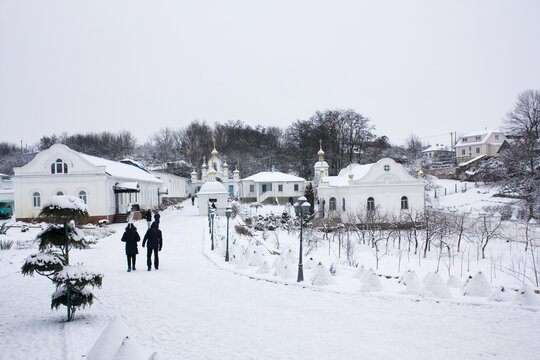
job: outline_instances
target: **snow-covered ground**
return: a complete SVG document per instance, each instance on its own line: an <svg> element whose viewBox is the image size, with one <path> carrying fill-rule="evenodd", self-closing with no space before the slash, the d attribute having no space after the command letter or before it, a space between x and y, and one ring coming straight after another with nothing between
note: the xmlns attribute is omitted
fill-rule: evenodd
<svg viewBox="0 0 540 360"><path fill-rule="evenodd" d="M319 286L310 285L316 266L305 257L305 282L299 285L295 282L296 265L292 265L293 279L260 272L260 266L249 266L248 259L227 263L223 262L225 218L216 219L216 249L211 252L207 217L196 216L197 210L186 201L182 210L166 210L160 218L164 241L159 270L146 271L146 249L139 248L137 271L128 273L121 237L124 225L109 225L117 232L100 240L91 249L71 252L71 263L82 262L104 273L103 288L93 291L98 298L91 307L77 312L73 322L65 323L66 311L50 311L50 295L53 291L53 284L45 277L22 277L20 270L24 258L37 251L36 247L0 251L0 359L84 359L106 326L117 316L126 325L130 337L142 347L141 358L148 358L155 350L165 359L435 359L538 359L540 345L535 336L540 319L540 307L514 305L511 301L495 302L480 296L464 297L459 289L450 288L452 298L442 299L436 297L401 294L407 288L393 279L379 278L383 288L379 291L360 291L365 282L356 277L358 271L336 261L335 244L330 244L331 256L324 257L327 247L313 250L312 257L329 267L331 260L336 263L337 273L332 284ZM32 228L23 233L15 227L5 237L20 241L21 247L40 230ZM282 231L280 249L285 255L298 244L296 234L286 235ZM231 234L231 254L240 259L247 240ZM398 274L394 262L382 259L380 273ZM368 252L358 260L367 267L373 267L373 256ZM267 252L264 256L271 268L277 256ZM142 236L147 223L135 222ZM433 271L428 258L422 271ZM409 268L404 260L400 274ZM426 274L419 273L420 283Z"/></svg>

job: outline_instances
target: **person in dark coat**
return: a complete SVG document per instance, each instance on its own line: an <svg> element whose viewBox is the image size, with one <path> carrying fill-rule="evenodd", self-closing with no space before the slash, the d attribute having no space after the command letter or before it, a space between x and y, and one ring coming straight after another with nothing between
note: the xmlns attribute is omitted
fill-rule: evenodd
<svg viewBox="0 0 540 360"><path fill-rule="evenodd" d="M158 211L155 211L154 216L154 222L156 222L159 228L160 219L160 215Z"/></svg>
<svg viewBox="0 0 540 360"><path fill-rule="evenodd" d="M145 218L147 222L148 228L149 229L150 229L152 220L152 213L150 209L148 209L145 215Z"/></svg>
<svg viewBox="0 0 540 360"><path fill-rule="evenodd" d="M193 194L191 197L192 206L194 206L195 198Z"/></svg>
<svg viewBox="0 0 540 360"><path fill-rule="evenodd" d="M147 261L148 271L150 271L152 266L152 253L154 253L154 266L157 271L159 268L159 258L158 254L160 250L161 251L163 243L162 234L161 230L159 230L157 221L156 223L155 221L147 231L143 239L142 247L143 245L143 249L148 241L147 252Z"/></svg>
<svg viewBox="0 0 540 360"><path fill-rule="evenodd" d="M138 253L138 244L137 244L140 240L140 236L137 231L136 227L131 223L129 223L126 228L121 240L126 243L125 248L126 253L127 257L128 269L127 271L136 270L136 256Z"/></svg>

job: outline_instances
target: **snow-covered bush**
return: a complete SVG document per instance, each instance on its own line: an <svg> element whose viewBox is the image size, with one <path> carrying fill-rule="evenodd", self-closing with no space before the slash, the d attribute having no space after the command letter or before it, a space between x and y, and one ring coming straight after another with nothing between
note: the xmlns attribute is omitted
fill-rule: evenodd
<svg viewBox="0 0 540 360"><path fill-rule="evenodd" d="M497 288L493 290L488 299L490 301L500 302L511 301L513 296L513 293L503 286L498 286Z"/></svg>
<svg viewBox="0 0 540 360"><path fill-rule="evenodd" d="M382 285L378 275L377 276L371 268L370 269L366 271L361 281L362 282L361 284L360 291L365 292L378 291L382 290Z"/></svg>
<svg viewBox="0 0 540 360"><path fill-rule="evenodd" d="M524 284L515 295L513 302L514 305L523 306L540 306L540 299L539 295L536 295L532 288L528 284Z"/></svg>
<svg viewBox="0 0 540 360"><path fill-rule="evenodd" d="M466 283L463 288L463 294L466 296L489 296L491 293L491 286L489 282L485 276L479 271L475 276L469 279Z"/></svg>
<svg viewBox="0 0 540 360"><path fill-rule="evenodd" d="M87 287L101 287L103 275L80 265L76 266L69 266L69 249L84 249L88 247L88 243L85 238L82 230L76 227L74 219L87 217L86 205L81 199L71 196L54 196L45 203L39 215L50 218L54 222L63 222L63 225L51 224L37 235L40 253L28 256L21 269L22 274L33 276L34 273L47 277L52 280L56 287L56 291L51 296L51 308L56 309L64 304L68 309L68 321L72 320L72 315L77 308L93 304L93 295Z"/></svg>
<svg viewBox="0 0 540 360"><path fill-rule="evenodd" d="M436 272L434 273L429 273L425 278L423 282L423 287L421 293L423 296L427 297L442 298L440 299L453 298L446 284L442 279L440 275Z"/></svg>
<svg viewBox="0 0 540 360"><path fill-rule="evenodd" d="M323 264L319 262L317 266L315 267L311 280L311 284L317 286L322 286L331 284L333 281L327 269Z"/></svg>

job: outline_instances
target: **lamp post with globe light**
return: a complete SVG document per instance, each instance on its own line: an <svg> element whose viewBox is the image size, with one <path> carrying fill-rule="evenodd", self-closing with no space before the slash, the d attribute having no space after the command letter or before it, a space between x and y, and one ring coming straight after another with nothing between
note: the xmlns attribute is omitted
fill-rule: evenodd
<svg viewBox="0 0 540 360"><path fill-rule="evenodd" d="M300 197L294 206L296 214L300 216L300 239L299 256L298 273L297 282L301 282L304 281L303 270L302 256L303 252L303 220L304 216L308 214L310 209L311 205L305 197Z"/></svg>
<svg viewBox="0 0 540 360"><path fill-rule="evenodd" d="M232 210L230 206L228 206L225 211L225 212L227 219L227 227L226 246L225 261L228 262L229 262L229 222L232 212Z"/></svg>
<svg viewBox="0 0 540 360"><path fill-rule="evenodd" d="M211 249L213 252L214 248L214 225L215 209L211 209L210 215L211 217Z"/></svg>

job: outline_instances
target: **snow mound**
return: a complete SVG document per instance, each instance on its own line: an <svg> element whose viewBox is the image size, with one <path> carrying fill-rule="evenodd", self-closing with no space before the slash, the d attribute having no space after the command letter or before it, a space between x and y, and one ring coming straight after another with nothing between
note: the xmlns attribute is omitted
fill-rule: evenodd
<svg viewBox="0 0 540 360"><path fill-rule="evenodd" d="M147 360L148 358L147 356L143 355L144 353L143 349L132 339L126 336L122 342L118 350L112 359L113 360Z"/></svg>
<svg viewBox="0 0 540 360"><path fill-rule="evenodd" d="M450 288L461 288L462 284L462 282L459 278L454 275L451 275L448 280L447 282L447 286Z"/></svg>
<svg viewBox="0 0 540 360"><path fill-rule="evenodd" d="M263 261L263 262L259 267L257 270L257 273L260 274L265 274L270 272L270 269L266 261Z"/></svg>
<svg viewBox="0 0 540 360"><path fill-rule="evenodd" d="M411 295L417 295L421 294L422 285L418 277L416 277L408 280L406 289L402 292L402 294Z"/></svg>
<svg viewBox="0 0 540 360"><path fill-rule="evenodd" d="M418 277L415 271L411 270L407 270L402 276L399 281L399 283L404 284L402 285L408 286L409 283L415 280L418 280Z"/></svg>
<svg viewBox="0 0 540 360"><path fill-rule="evenodd" d="M103 331L86 357L86 360L104 360L113 359L123 341L124 338L128 336L128 331L122 320L118 317L115 317Z"/></svg>
<svg viewBox="0 0 540 360"><path fill-rule="evenodd" d="M365 275L365 274L367 270L362 264L361 266L359 266L355 272L354 271L353 278L354 278L362 280Z"/></svg>
<svg viewBox="0 0 540 360"><path fill-rule="evenodd" d="M248 261L250 266L259 266L264 262L265 262L263 255L257 250L253 250L250 254L249 261Z"/></svg>
<svg viewBox="0 0 540 360"><path fill-rule="evenodd" d="M317 267L319 263L316 262L313 258L314 257L308 257L303 261L303 265L304 269L313 269Z"/></svg>
<svg viewBox="0 0 540 360"><path fill-rule="evenodd" d="M453 298L448 288L445 283L437 272L433 273L433 274L429 273L423 281L423 287L421 293L424 297L442 298L440 299Z"/></svg>
<svg viewBox="0 0 540 360"><path fill-rule="evenodd" d="M374 273L372 269L370 268L371 269L367 270L365 275L362 280L362 285L361 283L360 291L365 292L378 291L382 290L382 285L380 280L378 276Z"/></svg>
<svg viewBox="0 0 540 360"><path fill-rule="evenodd" d="M463 294L466 296L479 296L486 297L491 294L491 286L489 282L485 276L479 271L476 275L467 281L463 288Z"/></svg>
<svg viewBox="0 0 540 360"><path fill-rule="evenodd" d="M148 360L162 360L163 358L156 352L154 352L150 357Z"/></svg>
<svg viewBox="0 0 540 360"><path fill-rule="evenodd" d="M245 256L244 255L240 255L237 259L236 264L236 269L242 270L245 269L249 268L249 264Z"/></svg>
<svg viewBox="0 0 540 360"><path fill-rule="evenodd" d="M528 285L524 284L515 295L513 302L514 305L523 306L540 306L540 297L534 293L533 289Z"/></svg>
<svg viewBox="0 0 540 360"><path fill-rule="evenodd" d="M321 263L319 261L319 264L315 267L311 280L311 284L317 286L321 286L328 285L334 282L325 266Z"/></svg>
<svg viewBox="0 0 540 360"><path fill-rule="evenodd" d="M297 263L298 259L298 258L295 254L290 248L289 250L281 255L282 259L288 264L293 264Z"/></svg>
<svg viewBox="0 0 540 360"><path fill-rule="evenodd" d="M274 275L280 277L284 279L291 279L295 277L295 271L293 270L293 266L287 264L283 262L281 262L279 267L276 268L275 271Z"/></svg>
<svg viewBox="0 0 540 360"><path fill-rule="evenodd" d="M488 301L503 302L512 300L512 292L507 289L503 286L498 286L497 288L492 291L488 298Z"/></svg>

